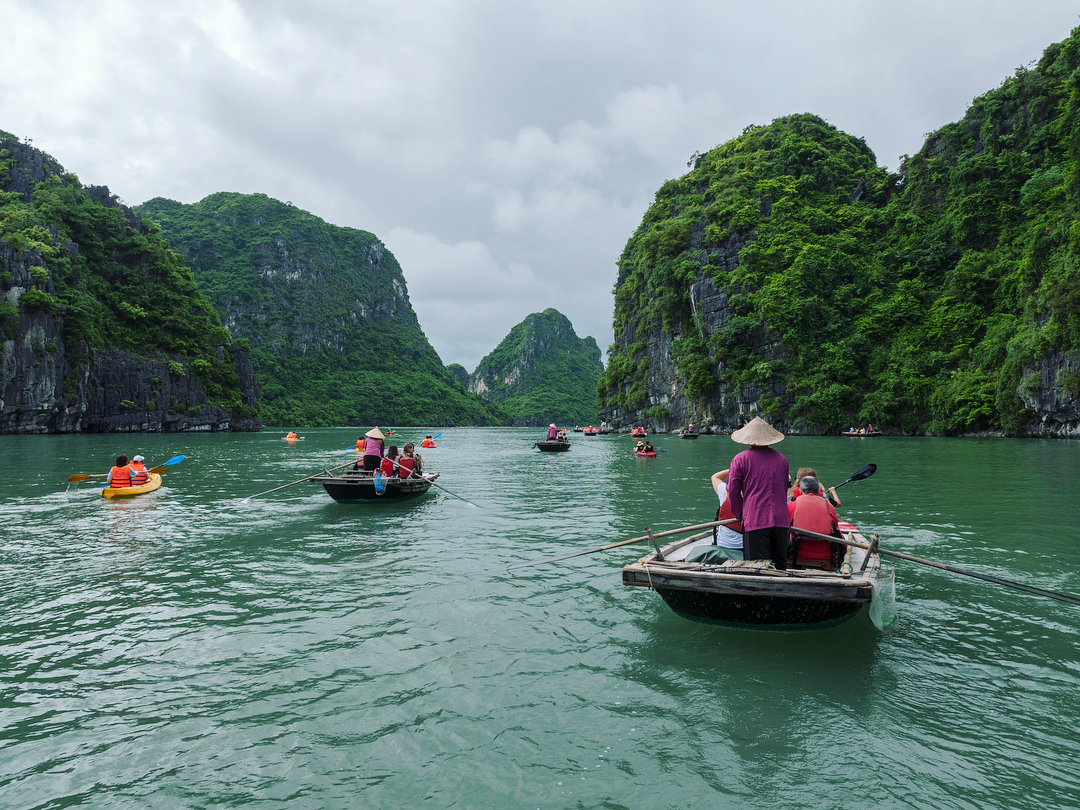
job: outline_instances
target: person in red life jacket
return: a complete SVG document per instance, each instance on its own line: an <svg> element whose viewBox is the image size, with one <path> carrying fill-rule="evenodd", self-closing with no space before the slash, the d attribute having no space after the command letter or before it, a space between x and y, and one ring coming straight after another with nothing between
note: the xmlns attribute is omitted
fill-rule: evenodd
<svg viewBox="0 0 1080 810"><path fill-rule="evenodd" d="M402 456L398 461L398 475L403 478L408 478L414 475L420 475L422 471L422 459L420 455L415 453L415 446L412 442L404 444Z"/></svg>
<svg viewBox="0 0 1080 810"><path fill-rule="evenodd" d="M398 455L398 449L396 445L390 445L385 456L382 461L380 467L384 475L389 476L395 475L397 466L396 462Z"/></svg>
<svg viewBox="0 0 1080 810"><path fill-rule="evenodd" d="M131 486L140 486L146 484L150 479L150 473L144 463L144 457L141 455L135 455L132 460L129 466L131 473Z"/></svg>
<svg viewBox="0 0 1080 810"><path fill-rule="evenodd" d="M818 538L799 535L798 529L804 529L825 535L840 537L837 514L834 507L822 494L818 480L812 476L803 476L799 482L800 496L787 504L793 537L792 559L834 564L837 562L837 551L843 547Z"/></svg>
<svg viewBox="0 0 1080 810"><path fill-rule="evenodd" d="M124 453L116 457L115 465L108 474L107 479L108 485L113 488L124 488L132 486L131 480L132 474L128 464L128 458Z"/></svg>
<svg viewBox="0 0 1080 810"><path fill-rule="evenodd" d="M812 468L799 468L795 478L794 484L789 494L788 499L789 502L793 501L802 494L799 485L801 479L808 476L814 478L818 478L816 471ZM825 491L819 480L819 493L824 497L835 507L840 507L842 504L836 492L836 487L830 487Z"/></svg>
<svg viewBox="0 0 1080 810"><path fill-rule="evenodd" d="M786 496L789 483L787 458L770 446L784 440L785 436L758 416L731 434L731 440L750 446L732 459L727 483L732 514L743 523L744 533L743 553L746 560L770 560L777 569L786 571L787 565L790 519L786 509Z"/></svg>
<svg viewBox="0 0 1080 810"><path fill-rule="evenodd" d="M743 527L740 521L726 525L714 527L714 545L721 549L725 558L739 560L743 560ZM711 482L720 502L715 521L734 519L727 490L727 482L730 470L726 469L714 474L711 478Z"/></svg>

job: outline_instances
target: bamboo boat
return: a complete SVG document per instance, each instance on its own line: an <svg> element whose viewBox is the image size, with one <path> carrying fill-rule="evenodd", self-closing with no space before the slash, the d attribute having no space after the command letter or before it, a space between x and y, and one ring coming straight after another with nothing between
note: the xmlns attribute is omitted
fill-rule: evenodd
<svg viewBox="0 0 1080 810"><path fill-rule="evenodd" d="M329 475L310 477L309 481L322 484L326 491L336 502L404 501L415 498L427 493L435 479L439 477L440 472L424 472L420 476L405 478L393 476L384 478L385 488L381 494L377 491L373 474L367 472L350 470L338 476Z"/></svg>
<svg viewBox="0 0 1080 810"><path fill-rule="evenodd" d="M102 495L107 498L127 497L140 495L154 491L160 487L162 483L162 478L160 474L154 473L150 473L150 477L147 483L138 486L124 487L105 487L102 491Z"/></svg>
<svg viewBox="0 0 1080 810"><path fill-rule="evenodd" d="M539 440L534 443L534 447L545 452L558 452L569 451L571 444L568 440Z"/></svg>
<svg viewBox="0 0 1080 810"><path fill-rule="evenodd" d="M869 551L848 545L839 572L800 566L780 572L767 560L746 561L728 560L715 564L685 561L693 550L712 543L712 532L708 531L668 545L622 568L623 585L646 587L656 590L672 610L686 619L720 626L776 630L818 629L837 624L850 618L873 600L874 588L881 570L880 556L875 547ZM840 523L845 540L868 543L857 528L850 523Z"/></svg>
<svg viewBox="0 0 1080 810"><path fill-rule="evenodd" d="M598 434L598 429L593 427L583 428L583 434L587 436L594 436Z"/></svg>
<svg viewBox="0 0 1080 810"><path fill-rule="evenodd" d="M678 434L678 438L691 440L699 438L699 434L683 431Z"/></svg>
<svg viewBox="0 0 1080 810"><path fill-rule="evenodd" d="M851 431L844 431L840 435L854 437L874 437L883 435L882 431L865 432Z"/></svg>

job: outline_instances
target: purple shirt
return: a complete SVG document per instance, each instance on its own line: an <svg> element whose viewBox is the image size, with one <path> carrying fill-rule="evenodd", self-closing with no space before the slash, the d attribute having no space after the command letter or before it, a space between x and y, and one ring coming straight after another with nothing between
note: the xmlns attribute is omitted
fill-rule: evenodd
<svg viewBox="0 0 1080 810"><path fill-rule="evenodd" d="M786 527L790 526L787 506L788 462L785 456L769 447L752 447L735 456L731 463L727 485L732 513L741 520L746 532L771 527Z"/></svg>
<svg viewBox="0 0 1080 810"><path fill-rule="evenodd" d="M382 457L383 453L383 448L382 443L378 440L367 436L364 441L364 450L363 455L370 455Z"/></svg>

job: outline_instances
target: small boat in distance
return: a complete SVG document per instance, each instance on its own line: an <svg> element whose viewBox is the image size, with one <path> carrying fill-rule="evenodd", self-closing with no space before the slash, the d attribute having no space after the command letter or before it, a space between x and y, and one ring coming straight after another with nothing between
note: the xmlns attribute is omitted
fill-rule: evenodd
<svg viewBox="0 0 1080 810"><path fill-rule="evenodd" d="M341 475L317 476L307 479L311 482L322 484L332 499L339 502L403 501L418 497L428 492L434 480L439 477L440 472L424 472L419 476L405 479L394 476L380 476L383 489L380 493L373 474L369 472L350 470Z"/></svg>
<svg viewBox="0 0 1080 810"><path fill-rule="evenodd" d="M788 630L824 628L849 619L872 600L881 569L880 556L874 545L869 551L848 545L838 571L800 564L781 572L768 561L725 560L713 563L686 561L713 548L711 530L670 544L622 568L623 585L648 587L656 590L672 610L684 618L709 624L748 629ZM863 543L868 542L853 524L840 522L840 530L846 540Z"/></svg>
<svg viewBox="0 0 1080 810"><path fill-rule="evenodd" d="M643 427L636 427L630 429L630 434L633 438L638 436L643 437L647 436L647 430Z"/></svg>
<svg viewBox="0 0 1080 810"><path fill-rule="evenodd" d="M102 495L107 498L127 497L140 495L157 490L162 485L162 478L160 474L154 473L150 473L150 479L144 484L136 486L126 487L105 487L102 491Z"/></svg>
<svg viewBox="0 0 1080 810"><path fill-rule="evenodd" d="M554 440L539 440L534 443L534 447L544 452L557 452L568 451L572 444L567 440L562 440L556 439Z"/></svg>
<svg viewBox="0 0 1080 810"><path fill-rule="evenodd" d="M884 435L882 431L878 430L866 431L851 430L840 433L844 436L861 437L868 437Z"/></svg>
<svg viewBox="0 0 1080 810"><path fill-rule="evenodd" d="M592 426L583 429L583 434L587 436L594 436L598 434L598 429Z"/></svg>
<svg viewBox="0 0 1080 810"><path fill-rule="evenodd" d="M573 429L573 432L583 432L583 428L579 426L575 426Z"/></svg>
<svg viewBox="0 0 1080 810"><path fill-rule="evenodd" d="M647 451L649 452L635 450L634 453L637 457L644 458L656 458L658 454L654 451Z"/></svg>
<svg viewBox="0 0 1080 810"><path fill-rule="evenodd" d="M678 435L679 438L691 440L699 438L699 434L685 431L681 431Z"/></svg>

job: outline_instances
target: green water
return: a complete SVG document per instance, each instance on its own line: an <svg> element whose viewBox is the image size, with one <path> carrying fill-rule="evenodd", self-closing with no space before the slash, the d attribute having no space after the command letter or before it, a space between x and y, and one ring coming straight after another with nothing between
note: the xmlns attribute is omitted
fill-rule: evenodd
<svg viewBox="0 0 1080 810"><path fill-rule="evenodd" d="M675 617L656 594L620 584L620 566L646 552L641 545L509 573L507 565L711 519L716 505L707 479L740 449L726 437L652 438L667 451L654 460L635 459L629 437L576 438L571 452L545 455L529 448L539 431L448 429L424 458L444 487L482 506L478 509L437 490L405 504L337 505L317 485L303 484L246 503L242 498L346 461L356 430L304 430L305 441L288 447L274 430L252 435L1 437L0 442L0 610L0 806L7 808L368 808L1075 808L1080 805L1080 609L897 560L899 618L881 634L864 613L833 629L795 634L725 630ZM791 437L779 446L793 466L814 466L827 485L837 483L868 462L879 466L873 479L841 488L841 516L881 536L886 547L1066 593L1080 594L1080 512L1075 499L1080 443L1049 441ZM105 472L118 452L142 452L151 466L183 453L157 493L118 503L65 479L74 472ZM402 432L416 440L433 429Z"/></svg>

